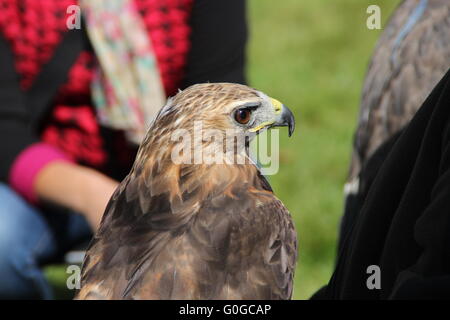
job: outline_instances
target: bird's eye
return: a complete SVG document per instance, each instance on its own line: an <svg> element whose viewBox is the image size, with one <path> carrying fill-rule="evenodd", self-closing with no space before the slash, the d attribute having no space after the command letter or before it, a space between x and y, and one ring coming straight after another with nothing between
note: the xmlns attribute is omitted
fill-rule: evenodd
<svg viewBox="0 0 450 320"><path fill-rule="evenodd" d="M236 121L241 124L246 124L250 121L251 115L251 110L250 110L247 108L237 109L234 116Z"/></svg>

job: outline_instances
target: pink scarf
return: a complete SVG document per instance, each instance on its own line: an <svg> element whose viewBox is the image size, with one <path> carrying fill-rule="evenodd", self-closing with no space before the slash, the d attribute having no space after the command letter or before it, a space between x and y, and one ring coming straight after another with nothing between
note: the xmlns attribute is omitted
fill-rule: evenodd
<svg viewBox="0 0 450 320"><path fill-rule="evenodd" d="M100 65L92 85L92 95L99 119L103 125L117 129L125 130L129 141L139 144L144 137L147 127L160 108L164 105L166 99L150 38L133 1L129 0L79 0L86 21L88 34L95 50Z"/></svg>

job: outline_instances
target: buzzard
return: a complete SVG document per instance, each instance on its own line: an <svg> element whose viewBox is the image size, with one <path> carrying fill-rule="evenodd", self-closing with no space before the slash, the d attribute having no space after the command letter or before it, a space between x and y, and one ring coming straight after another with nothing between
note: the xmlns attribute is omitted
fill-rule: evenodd
<svg viewBox="0 0 450 320"><path fill-rule="evenodd" d="M378 148L407 125L431 91L448 70L450 66L450 0L404 0L395 11L389 21L378 43L368 68L363 89L358 124L354 139L354 148L350 167L346 193L356 193L359 185L365 183L359 181L358 174Z"/></svg>
<svg viewBox="0 0 450 320"><path fill-rule="evenodd" d="M361 209L379 169L393 145L432 90L444 75L450 66L450 0L404 0L394 12L379 40L368 68L362 93L358 123L354 138L353 151L347 181L344 188L345 194L345 212L341 223L340 248L347 233L351 230L353 218Z"/></svg>
<svg viewBox="0 0 450 320"><path fill-rule="evenodd" d="M83 264L81 286L76 299L291 299L297 251L296 234L290 214L281 201L275 197L269 184L248 155L248 143L259 131L276 126L288 126L290 136L294 129L294 117L290 110L279 102L256 90L243 85L227 83L210 83L191 86L170 99L154 119L138 152L133 168L114 193L107 207L100 226L90 245ZM212 138L194 137L196 123L202 124L202 132L213 131ZM199 151L203 152L202 162L195 158ZM189 141L184 148L180 148L181 140Z"/></svg>

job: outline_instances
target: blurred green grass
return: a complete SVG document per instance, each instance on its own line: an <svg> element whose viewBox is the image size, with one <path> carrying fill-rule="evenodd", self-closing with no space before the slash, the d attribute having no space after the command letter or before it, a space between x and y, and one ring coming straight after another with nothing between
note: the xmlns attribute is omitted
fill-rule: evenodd
<svg viewBox="0 0 450 320"><path fill-rule="evenodd" d="M297 118L297 130L290 139L282 135L279 173L269 179L276 194L287 206L294 218L299 236L299 261L296 272L294 299L306 299L327 282L331 276L335 257L337 233L343 208L343 187L347 172L354 130L358 113L360 93L368 62L381 30L370 30L366 27L367 7L373 4L380 5L383 25L399 2L391 0L340 0L336 1L324 0L307 1L285 0L278 2L271 0L249 0L249 16L251 24L251 38L248 57L249 67L249 81L251 85L278 99L291 108Z"/></svg>
<svg viewBox="0 0 450 320"><path fill-rule="evenodd" d="M317 0L313 1L285 0L277 2L270 0L249 0L249 15L251 34L248 56L248 72L250 84L281 101L292 109L297 118L297 130L290 140L282 134L279 174L269 177L274 191L289 209L294 218L299 236L300 257L296 273L294 299L306 299L329 280L333 269L339 220L343 209L343 186L347 172L353 133L356 123L360 93L367 64L380 32L366 28L367 6L374 4L380 5L383 25L400 0ZM59 298L70 298L71 294L65 287L66 278L65 267L51 266L46 269L46 274L52 283Z"/></svg>

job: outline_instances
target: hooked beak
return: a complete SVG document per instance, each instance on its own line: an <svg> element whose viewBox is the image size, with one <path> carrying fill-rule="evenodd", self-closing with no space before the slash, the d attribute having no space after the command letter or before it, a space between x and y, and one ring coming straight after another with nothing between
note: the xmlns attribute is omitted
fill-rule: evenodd
<svg viewBox="0 0 450 320"><path fill-rule="evenodd" d="M292 135L295 129L295 119L293 114L290 109L277 100L272 98L270 98L273 107L275 112L275 116L273 120L264 122L255 127L248 130L251 132L255 132L257 133L264 128L280 127L284 126L288 126L288 133L289 137Z"/></svg>
<svg viewBox="0 0 450 320"><path fill-rule="evenodd" d="M275 123L274 126L287 126L288 128L288 134L290 138L295 129L295 119L293 114L290 109L283 105L282 110L282 112L279 118Z"/></svg>
<svg viewBox="0 0 450 320"><path fill-rule="evenodd" d="M287 126L288 128L288 133L289 137L292 135L295 129L295 119L293 114L289 108L279 102L278 100L272 99L272 102L274 106L276 115L277 115L275 122L273 123L271 127L276 127Z"/></svg>

